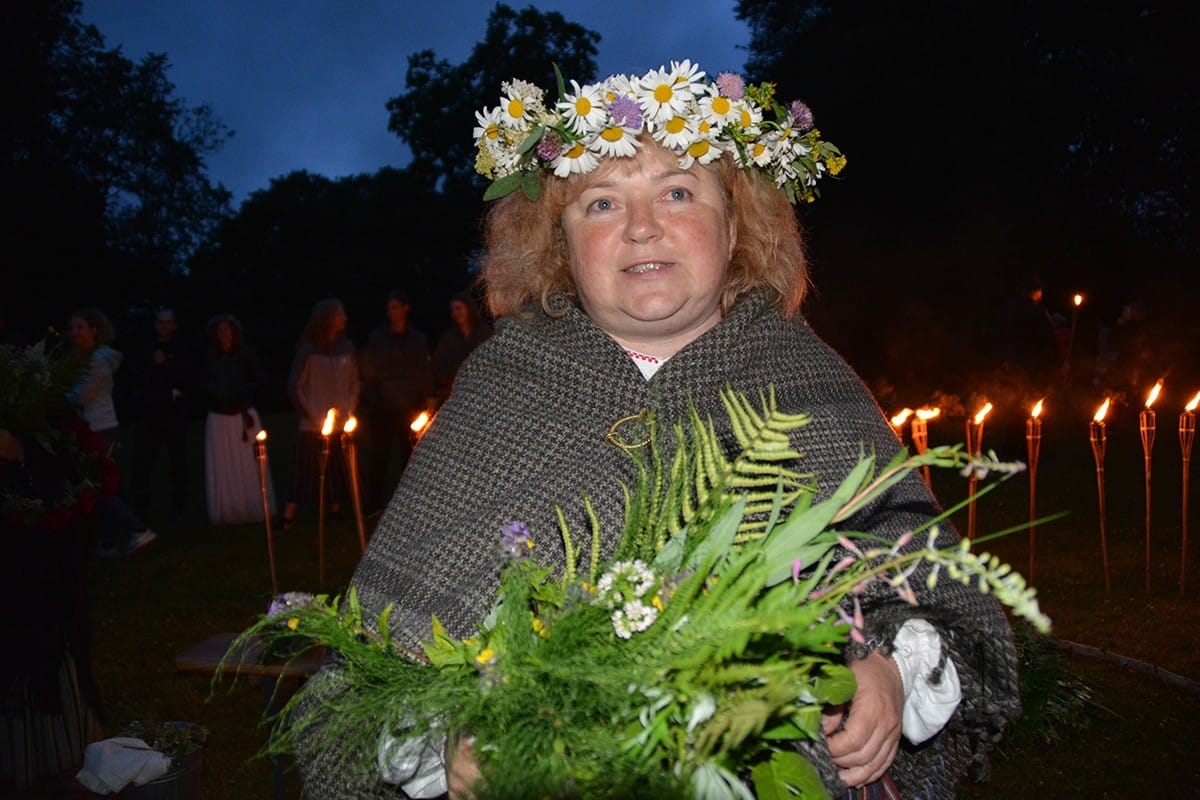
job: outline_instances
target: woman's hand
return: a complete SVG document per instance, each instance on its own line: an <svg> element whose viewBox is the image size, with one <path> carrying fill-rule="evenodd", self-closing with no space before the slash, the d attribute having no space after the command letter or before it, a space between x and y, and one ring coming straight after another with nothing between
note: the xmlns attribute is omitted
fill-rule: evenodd
<svg viewBox="0 0 1200 800"><path fill-rule="evenodd" d="M467 736L458 739L448 738L446 764L449 800L471 800L475 797L473 788L482 777L475 759L474 738Z"/></svg>
<svg viewBox="0 0 1200 800"><path fill-rule="evenodd" d="M848 786L857 787L879 780L890 766L898 750L901 733L904 691L899 669L894 661L876 651L866 658L848 664L857 679L857 690L849 704L822 714L822 726L834 764L839 768L839 776Z"/></svg>

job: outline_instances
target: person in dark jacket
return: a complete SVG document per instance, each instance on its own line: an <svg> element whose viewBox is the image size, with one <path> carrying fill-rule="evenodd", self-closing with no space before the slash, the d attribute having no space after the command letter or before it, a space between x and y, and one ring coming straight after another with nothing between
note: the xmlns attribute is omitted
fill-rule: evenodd
<svg viewBox="0 0 1200 800"><path fill-rule="evenodd" d="M426 335L411 324L410 315L412 308L407 293L398 290L389 292L385 301L386 320L368 335L362 355L363 402L369 434L369 466L364 507L372 511L382 510L390 495L388 480L394 456L402 472L412 452L411 422L423 411L432 410L436 402L430 351Z"/></svg>
<svg viewBox="0 0 1200 800"><path fill-rule="evenodd" d="M461 365L475 348L493 334L492 326L482 314L474 300L468 292L457 292L451 296L449 303L449 313L453 324L439 340L433 354L433 370L437 389L439 406L449 396L455 377Z"/></svg>
<svg viewBox="0 0 1200 800"><path fill-rule="evenodd" d="M171 513L176 521L185 515L188 498L188 430L193 390L197 380L199 365L190 350L180 339L175 311L169 307L156 311L154 322L155 336L149 347L127 366L132 372L137 417L134 425L131 499L134 510L143 519L150 519L154 467L160 451L166 450L171 491Z"/></svg>

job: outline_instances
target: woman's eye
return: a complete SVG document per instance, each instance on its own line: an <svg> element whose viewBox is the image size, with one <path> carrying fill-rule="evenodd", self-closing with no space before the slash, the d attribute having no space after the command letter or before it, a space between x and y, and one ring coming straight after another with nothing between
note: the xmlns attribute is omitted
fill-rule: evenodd
<svg viewBox="0 0 1200 800"><path fill-rule="evenodd" d="M687 200L691 193L687 190L682 188L676 188L669 191L668 194L669 199L674 200Z"/></svg>
<svg viewBox="0 0 1200 800"><path fill-rule="evenodd" d="M613 206L612 201L607 199L600 199L593 201L590 205L590 209L596 211L609 211Z"/></svg>

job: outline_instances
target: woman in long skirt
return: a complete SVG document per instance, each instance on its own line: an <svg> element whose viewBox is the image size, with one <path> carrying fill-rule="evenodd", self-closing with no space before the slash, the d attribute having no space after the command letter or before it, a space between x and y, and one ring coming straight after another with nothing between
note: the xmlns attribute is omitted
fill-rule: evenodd
<svg viewBox="0 0 1200 800"><path fill-rule="evenodd" d="M209 340L204 384L209 406L205 431L205 465L207 508L210 522L215 525L237 524L262 521L264 517L264 484L255 450L256 435L263 429L261 418L254 405L255 394L261 381L261 370L255 354L244 345L241 325L231 314L223 313L212 318L206 327ZM268 513L274 516L276 504L269 466L264 463Z"/></svg>

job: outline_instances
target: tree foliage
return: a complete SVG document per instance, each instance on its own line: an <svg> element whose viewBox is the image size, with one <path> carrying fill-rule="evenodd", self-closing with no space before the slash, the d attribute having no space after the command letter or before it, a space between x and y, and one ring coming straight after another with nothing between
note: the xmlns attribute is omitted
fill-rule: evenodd
<svg viewBox="0 0 1200 800"><path fill-rule="evenodd" d="M991 301L1008 296L1013 277L1031 270L1042 274L1050 307L1082 289L1101 324L1112 324L1123 303L1162 291L1200 255L1196 177L1200 172L1200 93L1194 77L1199 74L1200 6L1181 0L1020 0L1007 3L964 3L953 0L738 0L735 14L751 28L749 79L775 81L783 98L799 97L811 105L818 125L849 157L843 179L822 188L829 201L806 213L815 218L810 243L818 284L830 298L853 291L862 306L893 309L892 325L871 329L819 306L809 314L825 333L859 368L904 379L921 370L937 377L947 364L988 364L987 344L998 339ZM939 335L949 309L971 310L958 337ZM1159 307L1156 318L1176 318L1176 308Z"/></svg>
<svg viewBox="0 0 1200 800"><path fill-rule="evenodd" d="M1200 95L1193 77L1200 72L1195 42L1200 36L1200 14L1192 2L1027 0L1004 4L962 3L951 0L880 0L837 4L826 1L739 0L736 13L752 30L748 69L754 77L776 80L785 92L803 92L851 158L855 182L864 182L872 205L895 211L898 196L909 209L943 210L983 204L1003 207L1023 223L1082 216L1120 226L1132 235L1164 239L1183 250L1200 247L1195 227L1197 150L1200 145Z"/></svg>
<svg viewBox="0 0 1200 800"><path fill-rule="evenodd" d="M205 105L190 107L177 98L166 75L169 65L165 54L151 54L134 64L117 49L107 49L100 31L79 21L81 4L76 0L15 4L7 11L3 39L6 68L6 114L0 137L0 185L4 185L3 247L33 253L38 269L22 272L34 291L51 302L55 317L76 303L104 305L119 318L121 310L165 298L185 273L186 259L228 209L229 192L207 180L203 158L219 149L230 133Z"/></svg>
<svg viewBox="0 0 1200 800"><path fill-rule="evenodd" d="M553 68L556 62L564 73L583 81L596 73L595 57L599 35L567 20L557 12L541 12L532 5L518 12L498 2L488 17L484 39L473 47L468 59L457 66L437 57L432 50L424 50L410 56L406 79L406 91L388 101L389 126L409 147L413 156L412 169L452 193L469 190L481 196L484 184L474 174L475 150L471 132L476 123L474 113L485 106L494 106L499 100L501 82L518 77L552 91L556 85Z"/></svg>

